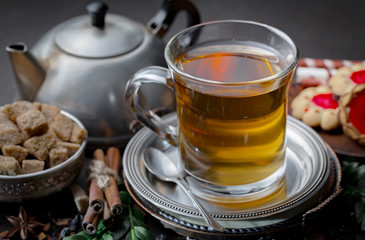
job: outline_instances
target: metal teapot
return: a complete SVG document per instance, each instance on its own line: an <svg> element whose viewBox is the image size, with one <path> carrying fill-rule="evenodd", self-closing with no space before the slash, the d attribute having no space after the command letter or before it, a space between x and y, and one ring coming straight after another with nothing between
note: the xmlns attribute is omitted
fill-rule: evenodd
<svg viewBox="0 0 365 240"><path fill-rule="evenodd" d="M107 13L108 7L104 3L96 2L87 5L88 15L73 18L54 27L41 38L29 52L25 43L16 43L6 47L15 73L20 99L43 102L58 106L76 116L86 127L89 134L88 145L92 147L105 147L111 145L124 146L133 134L130 128L133 118L126 106L123 95L126 83L130 76L143 67L153 65L165 65L163 54L164 43L161 38L166 32L178 12L184 10L188 13L188 25L193 25L200 22L199 13L193 4L187 0L165 0L161 8L151 20L145 26L122 16ZM166 101L169 97L166 88L146 92L146 101L154 105L153 101ZM174 108L174 103L167 100L166 106Z"/></svg>

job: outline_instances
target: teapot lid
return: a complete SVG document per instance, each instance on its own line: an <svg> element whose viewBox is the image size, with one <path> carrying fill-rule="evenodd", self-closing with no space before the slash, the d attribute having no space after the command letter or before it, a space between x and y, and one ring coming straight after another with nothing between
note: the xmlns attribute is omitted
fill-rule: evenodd
<svg viewBox="0 0 365 240"><path fill-rule="evenodd" d="M59 48L68 53L76 56L90 58L99 58L112 57L124 54L133 50L142 42L144 35L144 30L141 25L127 18L112 14L105 15L108 9L106 4L99 2L93 2L86 7L91 17L83 16L72 19L64 23L62 28L55 33L55 41Z"/></svg>

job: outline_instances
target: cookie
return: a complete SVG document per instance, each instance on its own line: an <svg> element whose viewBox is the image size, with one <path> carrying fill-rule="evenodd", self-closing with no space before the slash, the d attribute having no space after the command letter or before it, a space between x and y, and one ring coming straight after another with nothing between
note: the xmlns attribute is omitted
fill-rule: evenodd
<svg viewBox="0 0 365 240"><path fill-rule="evenodd" d="M312 127L321 127L323 130L330 131L337 129L340 125L338 118L338 103L333 94L329 86L325 85L321 85L317 87L310 87L305 89L301 91L299 95L294 98L291 104L292 111L292 115L306 124Z"/></svg>
<svg viewBox="0 0 365 240"><path fill-rule="evenodd" d="M365 103L365 84L359 84L352 88L351 91L341 97L339 103L339 120L342 126L344 133L352 139L356 141L361 145L365 146L365 113L364 109Z"/></svg>
<svg viewBox="0 0 365 240"><path fill-rule="evenodd" d="M335 75L334 75L330 78L328 83L333 93L339 96L341 96L351 91L352 88L359 84L364 84L365 82L365 65L359 64L355 64L348 67L347 66L339 68Z"/></svg>

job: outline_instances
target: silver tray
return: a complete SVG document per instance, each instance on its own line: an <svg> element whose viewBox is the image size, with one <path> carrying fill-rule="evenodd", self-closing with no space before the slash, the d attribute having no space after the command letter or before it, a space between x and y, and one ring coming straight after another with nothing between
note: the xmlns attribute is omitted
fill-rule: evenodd
<svg viewBox="0 0 365 240"><path fill-rule="evenodd" d="M335 155L313 130L294 118L288 117L287 133L287 167L285 196L257 205L244 207L235 205L231 206L221 206L202 200L201 202L221 224L227 228L226 233L237 234L237 230L271 226L281 223L296 216L300 216L320 204L339 187L340 179L340 166ZM203 233L212 231L205 224L204 220L192 202L179 187L174 184L160 181L148 172L143 163L143 152L150 147L158 148L171 157L178 157L176 149L147 128L142 128L131 140L126 147L123 158L123 167L126 184L132 196L140 205L166 225L177 231L184 229L191 229ZM164 118L166 122L176 124L176 114L170 114ZM188 235L189 231L182 231L181 234Z"/></svg>

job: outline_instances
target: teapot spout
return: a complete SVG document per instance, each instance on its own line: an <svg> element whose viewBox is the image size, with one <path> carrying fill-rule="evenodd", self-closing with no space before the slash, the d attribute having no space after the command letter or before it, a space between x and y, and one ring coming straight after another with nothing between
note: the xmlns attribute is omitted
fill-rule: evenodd
<svg viewBox="0 0 365 240"><path fill-rule="evenodd" d="M19 93L20 97L25 100L33 101L45 78L46 72L42 66L28 50L26 44L22 43L16 43L6 47L6 51L8 52L9 56L14 72Z"/></svg>

